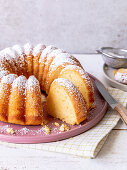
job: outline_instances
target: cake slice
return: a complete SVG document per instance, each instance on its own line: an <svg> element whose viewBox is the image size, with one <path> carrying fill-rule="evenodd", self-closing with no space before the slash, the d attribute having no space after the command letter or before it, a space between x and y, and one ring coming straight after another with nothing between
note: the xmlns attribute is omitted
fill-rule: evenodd
<svg viewBox="0 0 127 170"><path fill-rule="evenodd" d="M92 83L89 76L88 75L81 67L73 65L69 65L65 67L61 72L59 76L59 78L64 78L70 80L79 90L83 96L86 102L86 103L87 110L89 110L94 107L94 91Z"/></svg>
<svg viewBox="0 0 127 170"><path fill-rule="evenodd" d="M73 125L81 123L82 121L86 119L87 112L85 104L85 102L82 95L75 85L70 81L66 79L62 78L58 78L53 81L50 87L49 93L46 101L47 109L48 114L65 122Z"/></svg>

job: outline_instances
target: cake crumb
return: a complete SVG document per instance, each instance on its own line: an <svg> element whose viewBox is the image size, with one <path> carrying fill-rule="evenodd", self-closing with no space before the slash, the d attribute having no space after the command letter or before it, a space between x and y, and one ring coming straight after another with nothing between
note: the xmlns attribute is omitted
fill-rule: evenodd
<svg viewBox="0 0 127 170"><path fill-rule="evenodd" d="M7 128L7 133L14 134L16 132L12 129L14 128Z"/></svg>
<svg viewBox="0 0 127 170"><path fill-rule="evenodd" d="M66 131L68 131L70 128L65 124L63 124L61 125L59 130L63 132Z"/></svg>
<svg viewBox="0 0 127 170"><path fill-rule="evenodd" d="M55 126L60 126L60 124L56 122L55 123L54 122Z"/></svg>
<svg viewBox="0 0 127 170"><path fill-rule="evenodd" d="M44 130L46 134L50 134L51 133L51 129L47 126L45 124L44 129Z"/></svg>
<svg viewBox="0 0 127 170"><path fill-rule="evenodd" d="M41 125L43 126L47 124L49 122L46 120L44 120Z"/></svg>

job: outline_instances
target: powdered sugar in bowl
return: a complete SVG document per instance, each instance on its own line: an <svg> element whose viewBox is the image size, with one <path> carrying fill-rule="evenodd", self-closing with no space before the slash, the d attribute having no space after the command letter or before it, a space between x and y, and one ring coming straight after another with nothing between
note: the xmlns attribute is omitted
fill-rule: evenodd
<svg viewBox="0 0 127 170"><path fill-rule="evenodd" d="M102 54L102 57L104 61L107 65L112 67L115 68L119 68L123 67L126 68L127 66L127 49L123 49L110 47L103 47L99 50L96 51L100 54Z"/></svg>

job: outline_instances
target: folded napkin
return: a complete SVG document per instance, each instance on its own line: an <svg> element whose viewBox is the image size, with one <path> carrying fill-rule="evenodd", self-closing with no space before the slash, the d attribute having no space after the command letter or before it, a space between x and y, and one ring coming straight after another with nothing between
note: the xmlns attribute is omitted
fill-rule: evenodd
<svg viewBox="0 0 127 170"><path fill-rule="evenodd" d="M107 112L103 119L100 122L100 123L90 130L82 134L72 138L61 141L49 143L35 144L11 144L13 143L0 142L0 144L6 145L14 147L21 147L29 149L32 148L32 149L50 151L64 153L76 155L88 158L95 158L98 153L102 147L108 136L110 132L116 125L120 118L117 112L113 110L109 107ZM112 88L108 88L108 90L113 97L119 102L125 106L126 106L127 100L127 92L124 92L120 90Z"/></svg>

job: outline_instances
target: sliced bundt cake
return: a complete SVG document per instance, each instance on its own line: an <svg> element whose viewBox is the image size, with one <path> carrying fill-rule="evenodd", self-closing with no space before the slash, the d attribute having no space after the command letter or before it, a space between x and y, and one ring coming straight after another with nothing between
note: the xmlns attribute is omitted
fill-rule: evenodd
<svg viewBox="0 0 127 170"><path fill-rule="evenodd" d="M47 99L46 104L47 104L48 114L56 118L58 118L70 124L75 125L73 124L78 124L84 120L85 120L87 112L84 100L82 95L80 92L72 82L66 79L60 78L56 79L55 79L51 85Z"/></svg>
<svg viewBox="0 0 127 170"><path fill-rule="evenodd" d="M0 120L3 121L17 124L28 125L37 125L42 124L43 120L43 111L41 94L41 90L45 90L48 95L47 104L49 114L53 116L61 119L71 124L78 124L83 121L86 117L87 110L89 110L93 107L94 99L94 94L92 84L89 77L82 67L79 61L74 57L64 51L53 46L46 46L42 44L38 44L37 46L33 46L28 43L23 46L17 45L5 49L0 52Z"/></svg>

